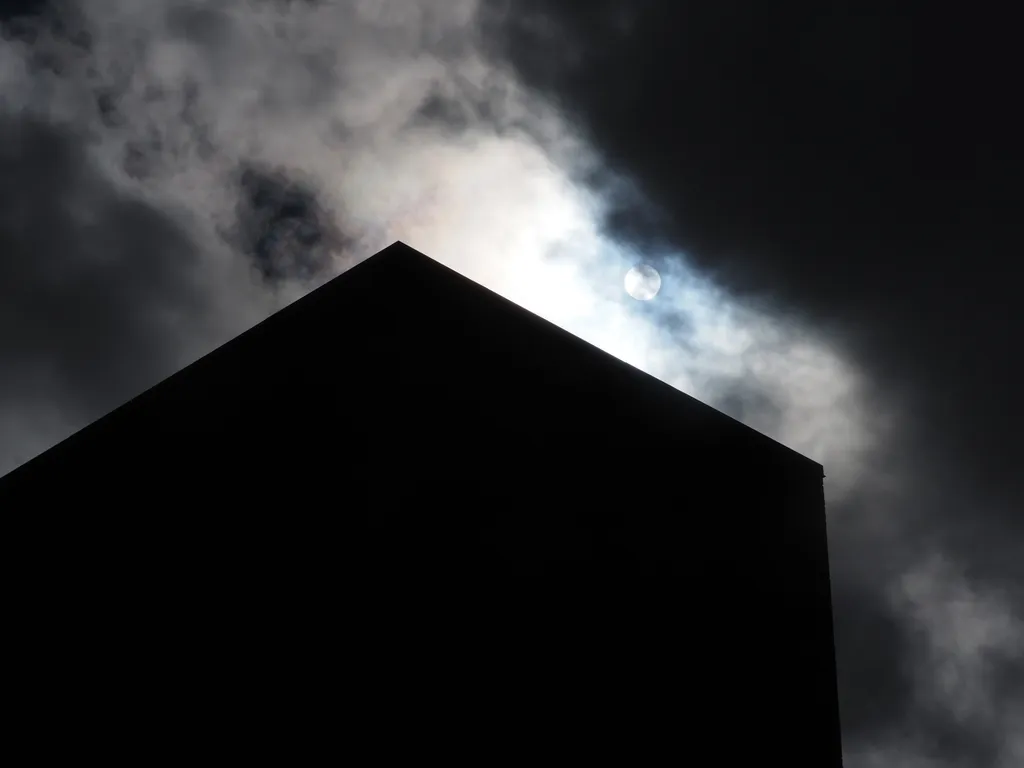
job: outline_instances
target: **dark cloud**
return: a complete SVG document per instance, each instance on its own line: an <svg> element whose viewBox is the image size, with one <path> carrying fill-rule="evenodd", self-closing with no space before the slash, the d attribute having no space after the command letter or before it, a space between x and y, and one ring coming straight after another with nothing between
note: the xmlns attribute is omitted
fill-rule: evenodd
<svg viewBox="0 0 1024 768"><path fill-rule="evenodd" d="M26 120L0 119L0 289L0 357L5 371L4 388L24 386L40 377L86 411L108 408L168 370L171 360L162 341L177 312L186 311L199 290L188 281L195 251L186 234L165 215L136 200L123 198L91 169L75 138L53 127Z"/></svg>
<svg viewBox="0 0 1024 768"><path fill-rule="evenodd" d="M0 0L0 23L19 19L35 17L43 13L46 9L48 5L47 0Z"/></svg>
<svg viewBox="0 0 1024 768"><path fill-rule="evenodd" d="M232 26L222 9L206 6L172 6L167 13L168 32L172 35L193 43L204 49L213 50L227 43L232 35Z"/></svg>
<svg viewBox="0 0 1024 768"><path fill-rule="evenodd" d="M771 399L768 395L752 385L744 386L740 383L730 383L723 387L716 402L716 408L742 422L748 424L757 421L761 430L769 434L775 433L782 414L782 408Z"/></svg>
<svg viewBox="0 0 1024 768"><path fill-rule="evenodd" d="M167 376L217 337L209 323L214 313L209 286L203 284L197 247L179 221L141 201L120 193L89 162L79 137L68 131L29 119L0 116L0 371L0 416L45 404L58 405L63 423L81 426ZM0 463L10 469L12 445L0 440Z"/></svg>
<svg viewBox="0 0 1024 768"><path fill-rule="evenodd" d="M272 283L288 279L314 281L328 274L331 254L345 248L345 239L336 226L337 216L323 209L312 186L290 178L284 170L271 171L248 167L241 172L236 236L240 250L248 256L263 279Z"/></svg>
<svg viewBox="0 0 1024 768"><path fill-rule="evenodd" d="M435 91L428 96L422 105L413 116L410 124L415 127L422 126L440 126L457 130L464 130L471 125L473 117L471 109L464 101L439 91Z"/></svg>
<svg viewBox="0 0 1024 768"><path fill-rule="evenodd" d="M878 734L899 726L913 704L913 680L904 663L905 656L913 651L906 626L892 607L882 600L875 585L857 584L847 579L840 579L834 584L835 630L839 661L838 671L843 731L847 738L876 738Z"/></svg>

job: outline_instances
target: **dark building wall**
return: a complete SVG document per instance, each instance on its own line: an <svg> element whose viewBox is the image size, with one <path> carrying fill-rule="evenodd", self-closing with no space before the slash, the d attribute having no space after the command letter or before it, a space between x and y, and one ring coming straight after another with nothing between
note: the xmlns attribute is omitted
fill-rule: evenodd
<svg viewBox="0 0 1024 768"><path fill-rule="evenodd" d="M20 551L25 599L107 637L129 629L142 637L129 653L179 704L205 712L211 678L224 679L234 728L268 708L282 729L334 710L350 738L410 757L463 747L486 759L518 750L636 761L645 753L747 764L779 759L794 765L840 765L821 467L619 362L424 259L394 249L371 260L149 392L0 483L0 505ZM179 659L155 667L152 653Z"/></svg>

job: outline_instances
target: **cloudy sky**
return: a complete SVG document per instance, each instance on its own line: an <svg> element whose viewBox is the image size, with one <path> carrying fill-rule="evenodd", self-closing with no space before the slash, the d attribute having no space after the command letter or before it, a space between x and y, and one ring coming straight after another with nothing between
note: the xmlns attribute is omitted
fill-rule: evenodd
<svg viewBox="0 0 1024 768"><path fill-rule="evenodd" d="M75 3L0 0L0 474L12 468L395 239L403 240L508 297L825 464L845 754L848 768L1024 765L1024 503L1024 416L1013 362L1024 327L1016 302L1019 248L1010 216L1017 148L1008 24L882 2L711 0L565 3L536 0L81 0ZM656 264L666 280L657 300L641 305L622 294L622 274L638 260Z"/></svg>

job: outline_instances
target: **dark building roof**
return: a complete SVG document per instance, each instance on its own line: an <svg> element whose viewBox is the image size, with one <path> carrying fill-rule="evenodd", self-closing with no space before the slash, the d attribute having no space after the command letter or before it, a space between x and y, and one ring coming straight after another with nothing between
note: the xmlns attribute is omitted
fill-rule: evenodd
<svg viewBox="0 0 1024 768"><path fill-rule="evenodd" d="M525 742L553 727L552 736L619 749L670 749L679 756L714 748L717 759L740 763L750 755L778 757L793 765L839 765L839 738L821 466L505 300L403 244L395 243L0 480L0 506L37 575L31 587L82 611L84 584L107 595L91 608L116 627L134 604L147 622L171 612L182 626L214 626L217 642L234 642L264 619L276 623L263 631L285 645L282 621L308 640L311 663L348 666L363 732L386 720L421 738L467 740L463 728L490 734L492 747L515 730ZM440 711L464 726L440 725Z"/></svg>

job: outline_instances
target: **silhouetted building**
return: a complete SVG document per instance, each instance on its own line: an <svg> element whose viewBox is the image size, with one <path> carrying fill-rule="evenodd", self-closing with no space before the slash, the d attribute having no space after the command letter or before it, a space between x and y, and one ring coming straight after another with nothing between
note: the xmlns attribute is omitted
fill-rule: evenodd
<svg viewBox="0 0 1024 768"><path fill-rule="evenodd" d="M68 675L103 700L81 706L108 715L123 738L172 749L215 733L218 743L295 761L328 743L339 758L471 760L650 765L682 760L730 765L839 766L841 757L821 466L569 334L398 242L352 269L0 480L0 508L20 564L19 593L42 627L34 641L52 676Z"/></svg>

